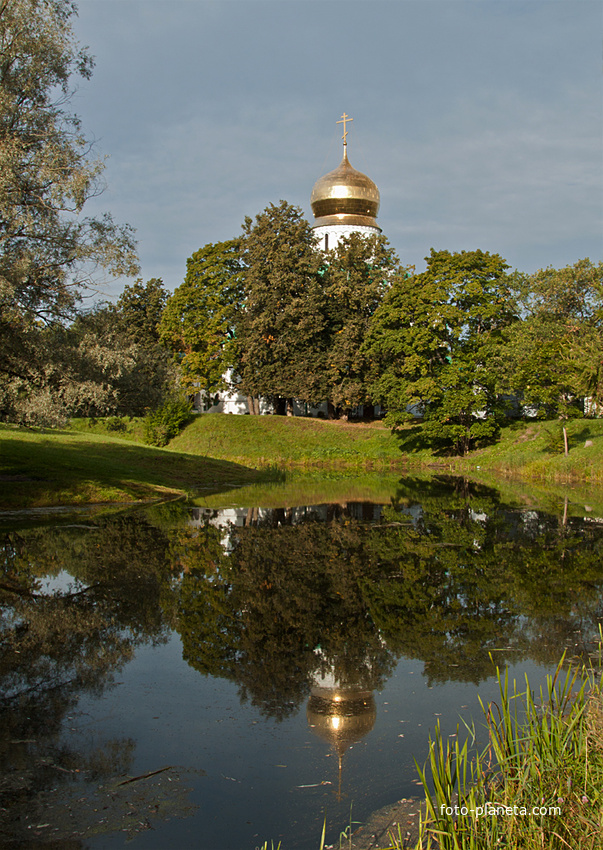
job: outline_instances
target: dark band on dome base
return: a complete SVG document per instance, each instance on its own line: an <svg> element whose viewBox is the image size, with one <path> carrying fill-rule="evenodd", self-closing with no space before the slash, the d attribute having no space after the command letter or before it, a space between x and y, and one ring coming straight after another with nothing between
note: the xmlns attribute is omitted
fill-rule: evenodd
<svg viewBox="0 0 603 850"><path fill-rule="evenodd" d="M312 189L311 206L316 220L314 226L333 224L345 224L377 227L376 220L380 203L379 191L375 183L368 177L351 166L347 157L347 150L344 146L344 155L340 164L336 169L320 178Z"/></svg>

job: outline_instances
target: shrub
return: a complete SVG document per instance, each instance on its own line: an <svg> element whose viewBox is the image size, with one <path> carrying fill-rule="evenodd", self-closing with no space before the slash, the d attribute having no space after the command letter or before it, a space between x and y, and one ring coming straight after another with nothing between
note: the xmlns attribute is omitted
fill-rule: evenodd
<svg viewBox="0 0 603 850"><path fill-rule="evenodd" d="M108 432L115 432L122 433L127 431L127 425L125 419L117 416L112 416L114 417L109 417L106 421L106 427Z"/></svg>
<svg viewBox="0 0 603 850"><path fill-rule="evenodd" d="M183 429L191 417L192 405L188 399L178 398L169 398L159 408L147 414L144 420L143 438L145 443L159 447L164 446Z"/></svg>

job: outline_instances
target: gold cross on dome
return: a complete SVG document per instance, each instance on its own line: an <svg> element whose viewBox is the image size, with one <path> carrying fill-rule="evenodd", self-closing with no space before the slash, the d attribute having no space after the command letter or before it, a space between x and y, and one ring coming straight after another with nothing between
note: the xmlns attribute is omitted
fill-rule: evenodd
<svg viewBox="0 0 603 850"><path fill-rule="evenodd" d="M348 131L346 129L346 122L350 122L355 119L351 118L344 112L341 119L336 122L338 124L343 124L343 135L342 137L344 145L347 145L347 135Z"/></svg>

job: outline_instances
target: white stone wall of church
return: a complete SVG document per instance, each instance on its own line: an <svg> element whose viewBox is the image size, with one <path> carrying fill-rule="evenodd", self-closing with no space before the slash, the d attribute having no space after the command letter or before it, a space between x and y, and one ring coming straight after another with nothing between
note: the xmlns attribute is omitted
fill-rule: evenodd
<svg viewBox="0 0 603 850"><path fill-rule="evenodd" d="M207 413L217 413L248 414L249 412L246 396L236 392L221 391L210 398L214 403L209 407L205 407L205 394L203 391L195 394L194 407L198 412ZM260 397L260 414L265 415L274 413L272 404L266 399Z"/></svg>
<svg viewBox="0 0 603 850"><path fill-rule="evenodd" d="M223 377L229 389L219 391L207 398L205 391L200 391L195 394L193 406L198 412L216 413L249 414L247 396L237 390L239 381L232 368L228 368ZM273 414L273 407L268 399L260 398L260 414Z"/></svg>
<svg viewBox="0 0 603 850"><path fill-rule="evenodd" d="M353 233L358 233L365 236L379 235L381 232L379 228L366 225L322 225L312 228L319 241L319 250L332 250L337 247L342 238L348 237ZM329 238L325 246L325 237Z"/></svg>

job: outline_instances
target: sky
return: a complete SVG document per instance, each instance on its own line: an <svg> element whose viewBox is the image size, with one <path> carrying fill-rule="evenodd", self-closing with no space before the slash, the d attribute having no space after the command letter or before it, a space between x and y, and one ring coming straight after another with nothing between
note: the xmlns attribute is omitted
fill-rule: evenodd
<svg viewBox="0 0 603 850"><path fill-rule="evenodd" d="M455 251L479 249L502 255L512 268L527 272L603 257L603 98L602 65L603 4L595 0L238 0L79 0L74 32L95 58L95 71L90 81L79 81L71 104L98 156L106 156L105 192L86 206L87 213L109 212L136 229L143 280L159 276L170 291L184 281L187 257L205 244L240 236L243 221L282 199L301 208L311 223L310 193L317 178L338 166L342 152L339 119L344 111L355 120L347 126L350 163L375 181L382 195L378 223L402 262L422 271L430 249ZM115 298L127 280L106 287L105 294Z"/></svg>

